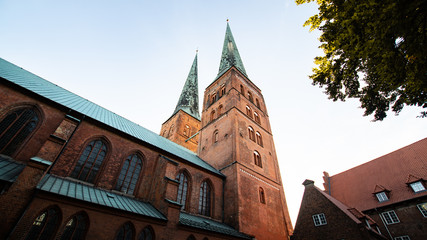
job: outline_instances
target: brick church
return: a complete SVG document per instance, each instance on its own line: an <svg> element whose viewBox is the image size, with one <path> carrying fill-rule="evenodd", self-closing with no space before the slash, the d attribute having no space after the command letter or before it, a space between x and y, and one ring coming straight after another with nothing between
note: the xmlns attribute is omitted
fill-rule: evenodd
<svg viewBox="0 0 427 240"><path fill-rule="evenodd" d="M287 207L266 106L261 90L248 78L230 29L228 22L218 74L204 92L201 113L199 109L197 54L195 58L173 114L163 123L160 134L154 133L137 124L17 66L0 58L0 216L0 239L136 239L140 240L181 239L187 240L244 239L272 240L288 239L293 231Z"/></svg>

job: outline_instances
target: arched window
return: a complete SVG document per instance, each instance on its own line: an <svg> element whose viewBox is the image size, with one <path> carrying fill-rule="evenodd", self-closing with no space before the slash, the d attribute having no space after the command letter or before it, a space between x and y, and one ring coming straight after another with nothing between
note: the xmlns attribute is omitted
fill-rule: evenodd
<svg viewBox="0 0 427 240"><path fill-rule="evenodd" d="M245 95L244 94L244 89L243 85L240 85L240 90L241 94Z"/></svg>
<svg viewBox="0 0 427 240"><path fill-rule="evenodd" d="M203 181L200 188L199 201L199 214L207 216L210 216L211 214L211 188L208 182L207 181Z"/></svg>
<svg viewBox="0 0 427 240"><path fill-rule="evenodd" d="M223 106L221 104L218 108L218 114L216 115L220 116L222 113Z"/></svg>
<svg viewBox="0 0 427 240"><path fill-rule="evenodd" d="M258 99L256 97L256 105L259 109L260 108L260 104Z"/></svg>
<svg viewBox="0 0 427 240"><path fill-rule="evenodd" d="M246 113L251 119L252 117L252 111L250 107L248 106L246 106Z"/></svg>
<svg viewBox="0 0 427 240"><path fill-rule="evenodd" d="M253 98L251 92L248 91L248 95L247 93L249 101L252 102L253 102Z"/></svg>
<svg viewBox="0 0 427 240"><path fill-rule="evenodd" d="M217 142L219 138L219 133L217 129L214 133L213 138L214 142Z"/></svg>
<svg viewBox="0 0 427 240"><path fill-rule="evenodd" d="M181 204L182 204L181 210L182 209L183 211L186 207L186 201L188 194L188 179L187 175L183 172L182 172L177 175L176 179L179 183L178 191L177 196L177 202Z"/></svg>
<svg viewBox="0 0 427 240"><path fill-rule="evenodd" d="M248 132L249 138L250 140L255 141L255 136L253 128L249 126L248 128Z"/></svg>
<svg viewBox="0 0 427 240"><path fill-rule="evenodd" d="M260 118L257 112L254 111L254 117L256 122L260 124Z"/></svg>
<svg viewBox="0 0 427 240"><path fill-rule="evenodd" d="M215 102L217 99L217 94L215 93L216 94L212 94L211 99L211 104Z"/></svg>
<svg viewBox="0 0 427 240"><path fill-rule="evenodd" d="M168 137L172 135L174 129L174 125L170 125L172 126L170 127Z"/></svg>
<svg viewBox="0 0 427 240"><path fill-rule="evenodd" d="M184 136L187 136L187 138L190 134L190 126L186 125L185 124L184 131Z"/></svg>
<svg viewBox="0 0 427 240"><path fill-rule="evenodd" d="M36 112L34 108L28 107L30 108L22 108L15 110L7 115L1 120L0 125L0 153L11 156L15 153L18 148L19 148L35 129L39 121L39 117Z"/></svg>
<svg viewBox="0 0 427 240"><path fill-rule="evenodd" d="M55 235L59 222L60 224L60 215L59 210L56 210L58 209L52 207L52 208L47 209L34 219L33 223L26 237L26 240L41 239L53 239L51 238Z"/></svg>
<svg viewBox="0 0 427 240"><path fill-rule="evenodd" d="M210 121L213 121L215 118L215 110L212 110L211 114L210 115Z"/></svg>
<svg viewBox="0 0 427 240"><path fill-rule="evenodd" d="M151 226L148 226L144 228L140 233L138 237L138 240L155 240L155 237L154 232Z"/></svg>
<svg viewBox="0 0 427 240"><path fill-rule="evenodd" d="M260 154L256 151L255 150L253 154L254 158L254 161L255 165L260 166L258 167L262 167L262 163Z"/></svg>
<svg viewBox="0 0 427 240"><path fill-rule="evenodd" d="M133 223L128 222L124 224L123 224L119 230L115 238L117 240L132 240L134 235L134 228L132 224Z"/></svg>
<svg viewBox="0 0 427 240"><path fill-rule="evenodd" d="M61 240L72 240L85 239L88 223L88 218L86 214L84 213L79 213L75 215L66 223L64 230L64 231L61 237Z"/></svg>
<svg viewBox="0 0 427 240"><path fill-rule="evenodd" d="M262 138L260 133L258 132L256 132L256 142L261 146L263 146Z"/></svg>
<svg viewBox="0 0 427 240"><path fill-rule="evenodd" d="M185 240L196 240L196 238L192 235L191 235Z"/></svg>
<svg viewBox="0 0 427 240"><path fill-rule="evenodd" d="M88 182L94 183L98 172L105 157L107 153L107 148L103 141L99 140L93 140L86 146L79 159L71 175L71 177Z"/></svg>
<svg viewBox="0 0 427 240"><path fill-rule="evenodd" d="M133 194L134 191L140 175L140 173L142 169L142 157L136 154L131 154L133 155L128 156L126 160L124 162L119 176L116 185L115 189L122 192L129 194Z"/></svg>
<svg viewBox="0 0 427 240"><path fill-rule="evenodd" d="M264 191L262 187L260 187L259 190L259 195L260 203L266 204L264 203L266 203L265 200L265 195Z"/></svg>

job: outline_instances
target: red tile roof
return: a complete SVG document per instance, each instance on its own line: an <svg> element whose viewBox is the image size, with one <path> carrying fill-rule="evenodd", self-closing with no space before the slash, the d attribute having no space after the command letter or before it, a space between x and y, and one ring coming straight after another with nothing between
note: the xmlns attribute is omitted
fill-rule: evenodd
<svg viewBox="0 0 427 240"><path fill-rule="evenodd" d="M427 138L419 141L395 151L383 156L333 176L327 177L327 172L325 175L325 182L326 192L331 194L335 198L348 206L356 208L363 211L427 195L427 190L419 193L414 193L408 184L411 181L415 178L427 180ZM374 194L379 188L383 188L389 191L389 200L379 203Z"/></svg>

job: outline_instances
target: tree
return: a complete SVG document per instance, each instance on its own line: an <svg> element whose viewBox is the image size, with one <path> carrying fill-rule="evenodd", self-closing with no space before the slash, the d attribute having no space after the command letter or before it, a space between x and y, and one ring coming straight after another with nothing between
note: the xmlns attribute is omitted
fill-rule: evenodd
<svg viewBox="0 0 427 240"><path fill-rule="evenodd" d="M321 31L320 46L324 51L324 56L319 56L315 58L316 67L310 77L313 85L318 85L325 88L325 92L332 101L344 101L348 98L358 98L364 111L364 117L374 113L374 121L382 120L387 116L386 112L391 108L397 115L404 106L416 106L427 109L427 0L296 0L297 5L316 1L318 5L319 12L307 20L303 26L310 26L310 31L317 29ZM427 117L427 111L421 112L421 117Z"/></svg>

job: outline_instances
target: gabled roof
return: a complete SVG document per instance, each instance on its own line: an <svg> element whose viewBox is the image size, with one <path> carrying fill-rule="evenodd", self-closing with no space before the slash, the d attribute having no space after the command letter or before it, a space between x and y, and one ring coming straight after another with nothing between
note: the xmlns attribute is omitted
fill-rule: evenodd
<svg viewBox="0 0 427 240"><path fill-rule="evenodd" d="M91 203L124 211L161 220L167 220L167 218L150 204L136 200L136 199L124 196L118 194L70 180L47 174L40 182L37 187L39 189L43 191Z"/></svg>
<svg viewBox="0 0 427 240"><path fill-rule="evenodd" d="M6 156L2 155L0 155L0 180L6 181L12 183L16 181L20 173L22 172L25 167L25 165L21 163L17 162L10 158Z"/></svg>
<svg viewBox="0 0 427 240"><path fill-rule="evenodd" d="M198 84L197 53L196 55L184 86L179 99L177 105L173 114L177 113L180 110L182 110L200 121L199 106L198 88Z"/></svg>
<svg viewBox="0 0 427 240"><path fill-rule="evenodd" d="M73 110L93 119L109 126L149 144L205 169L218 175L225 176L219 171L201 159L193 152L133 122L110 111L92 102L77 95L54 84L5 60L0 57L0 77L8 81L35 93L40 96Z"/></svg>
<svg viewBox="0 0 427 240"><path fill-rule="evenodd" d="M200 229L231 236L238 237L244 239L253 239L251 236L247 235L236 230L230 226L223 223L218 222L211 219L206 218L189 214L187 213L181 212L180 215L179 223L182 225L186 226Z"/></svg>
<svg viewBox="0 0 427 240"><path fill-rule="evenodd" d="M229 69L233 66L234 66L243 74L247 77L247 75L242 61L232 34L228 21L227 20L227 25L224 42L218 74L216 78L220 77L222 75Z"/></svg>
<svg viewBox="0 0 427 240"><path fill-rule="evenodd" d="M335 198L349 206L355 207L363 211L396 203L424 196L427 196L427 191L414 193L407 183L409 175L416 176L421 179L427 179L427 138L426 138L388 154L343 172L329 177L329 189L326 190ZM379 202L373 193L382 190L389 191L389 201Z"/></svg>

